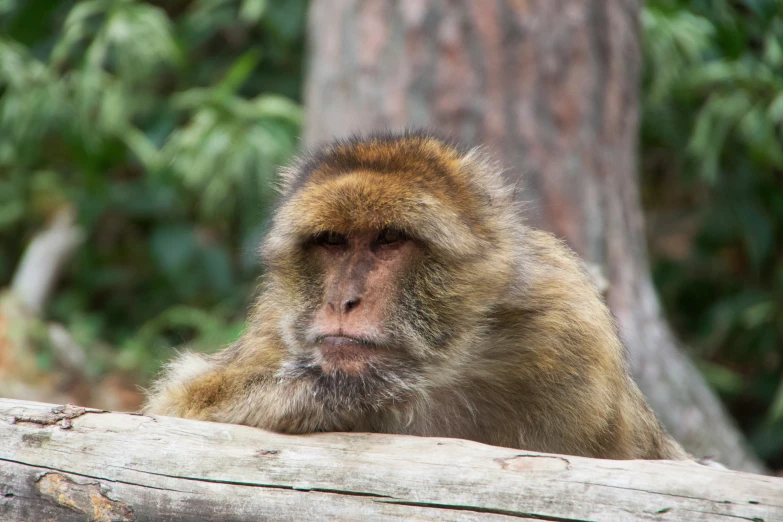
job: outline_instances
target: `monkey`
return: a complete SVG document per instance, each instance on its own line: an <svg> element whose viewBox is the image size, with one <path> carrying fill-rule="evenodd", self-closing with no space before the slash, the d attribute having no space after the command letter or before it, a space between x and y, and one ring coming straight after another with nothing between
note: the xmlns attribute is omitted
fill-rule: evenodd
<svg viewBox="0 0 783 522"><path fill-rule="evenodd" d="M626 353L613 318L579 257L554 235L524 225L524 211L516 201L516 188L504 179L502 167L482 149L466 147L422 130L359 136L326 144L296 159L279 173L279 199L259 251L265 270L243 334L233 344L211 356L185 352L168 365L148 393L145 413L253 426L288 434L345 431L448 437L525 450L611 459L690 459L689 455L665 430L629 374Z"/></svg>

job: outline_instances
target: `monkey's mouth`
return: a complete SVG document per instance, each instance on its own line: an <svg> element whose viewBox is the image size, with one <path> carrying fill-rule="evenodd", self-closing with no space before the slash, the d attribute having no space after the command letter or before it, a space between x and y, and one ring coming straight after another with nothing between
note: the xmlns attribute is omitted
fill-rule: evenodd
<svg viewBox="0 0 783 522"><path fill-rule="evenodd" d="M365 373L378 359L382 358L388 352L370 340L341 335L320 336L317 341L317 348L322 358L320 366L327 373L341 372L351 375L359 375Z"/></svg>
<svg viewBox="0 0 783 522"><path fill-rule="evenodd" d="M349 347L357 346L376 347L375 343L369 340L361 338L343 335L327 335L323 336L319 336L315 341L321 346L329 346L340 347L351 346Z"/></svg>

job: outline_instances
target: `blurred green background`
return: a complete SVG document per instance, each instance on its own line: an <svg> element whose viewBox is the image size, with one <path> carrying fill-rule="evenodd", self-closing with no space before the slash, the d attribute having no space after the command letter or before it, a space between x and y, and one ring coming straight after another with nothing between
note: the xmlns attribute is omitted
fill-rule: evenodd
<svg viewBox="0 0 783 522"><path fill-rule="evenodd" d="M147 382L177 346L210 351L238 336L260 269L255 251L274 195L270 185L276 167L298 150L307 0L173 0L169 1L97 0L77 1L0 0L0 288L8 285L29 239L64 205L73 206L87 235L47 307L46 318L63 323L88 354L87 374L96 378L118 372L141 384ZM758 453L775 469L783 468L783 74L783 0L651 0L642 13L644 67L640 173L654 274L669 320L713 387L720 393ZM53 363L44 341L36 359L43 368Z"/></svg>

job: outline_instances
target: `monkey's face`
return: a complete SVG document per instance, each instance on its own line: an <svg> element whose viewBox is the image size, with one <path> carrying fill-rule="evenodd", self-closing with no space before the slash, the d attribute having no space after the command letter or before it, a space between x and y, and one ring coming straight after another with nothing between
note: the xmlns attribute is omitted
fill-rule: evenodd
<svg viewBox="0 0 783 522"><path fill-rule="evenodd" d="M307 375L325 375L341 379L343 390L346 379L355 378L369 384L375 378L399 381L402 375L409 380L425 362L444 353L448 338L457 330L453 308L458 308L460 301L451 284L453 270L447 270L431 241L420 233L427 226L431 226L435 219L422 216L428 223L417 227L408 222L392 219L381 205L374 205L365 212L359 211L373 203L372 197L363 189L369 186L386 190L376 197L380 201L393 201L387 185L366 182L368 177L350 175L333 182L343 189L338 196L319 198L320 210L295 200L296 207L310 207L309 214L293 215L283 223L289 227L306 218L312 220L301 225L301 230L280 239L279 251L267 258L270 277L281 292L280 329L290 356L286 368L288 376L300 375L302 369L307 368ZM339 219L339 207L352 209L351 219ZM300 199L305 199L312 193L305 187ZM410 212L408 219L420 216ZM353 201L344 201L352 195Z"/></svg>
<svg viewBox="0 0 783 522"><path fill-rule="evenodd" d="M321 283L317 285L320 295L316 296L305 319L309 324L304 331L304 343L313 347L323 371L330 374L341 372L347 375L359 376L367 373L373 365L397 356L404 348L390 320L398 315L401 285L420 255L418 244L401 231L392 227L380 230L357 231L346 234L331 231L319 233L304 248Z"/></svg>
<svg viewBox="0 0 783 522"><path fill-rule="evenodd" d="M420 380L422 363L431 356L433 343L422 335L423 331L435 332L434 326L423 327L436 316L424 317L419 309L427 290L421 284L428 258L424 244L396 228L314 233L289 261L289 270L273 270L278 284L287 288L286 308L281 315L281 330L289 353L279 375L286 378L304 378L313 380L313 393L322 399L325 406L333 410L376 408L389 403L402 401Z"/></svg>

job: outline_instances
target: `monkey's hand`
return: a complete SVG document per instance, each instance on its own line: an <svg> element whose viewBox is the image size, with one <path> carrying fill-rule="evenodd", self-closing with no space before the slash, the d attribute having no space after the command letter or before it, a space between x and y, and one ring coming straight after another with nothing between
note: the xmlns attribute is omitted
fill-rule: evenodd
<svg viewBox="0 0 783 522"><path fill-rule="evenodd" d="M340 427L326 426L322 406L313 398L309 382L302 379L281 379L275 376L275 370L267 366L249 364L245 365L235 364L223 365L207 356L186 352L167 366L162 377L153 386L143 411L147 413L218 422L248 425L285 433L306 433L338 429Z"/></svg>

